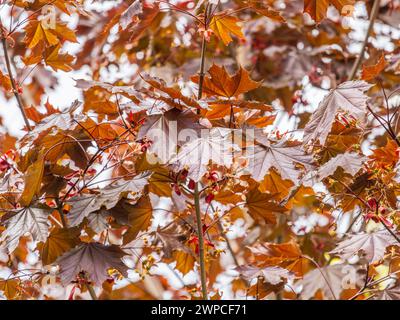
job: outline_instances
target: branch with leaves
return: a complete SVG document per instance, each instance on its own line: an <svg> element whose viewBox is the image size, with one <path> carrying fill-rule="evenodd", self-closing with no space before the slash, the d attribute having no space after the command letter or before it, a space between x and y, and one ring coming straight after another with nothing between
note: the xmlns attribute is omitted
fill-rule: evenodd
<svg viewBox="0 0 400 320"><path fill-rule="evenodd" d="M368 29L357 54L353 52L354 34L349 18L361 23L362 18L352 17L355 1L240 1L116 1L106 6L100 1L89 1L65 0L4 1L0 8L3 57L0 62L0 86L5 107L17 103L26 128L16 128L11 113L0 119L0 247L7 255L7 262L0 261L0 272L11 276L0 279L0 294L9 299L159 299L166 296L176 299L268 299L289 300L304 299L347 300L398 299L400 246L398 198L400 194L399 163L399 48L394 33L380 33L397 27L395 17L400 8L395 2L372 1L356 3L369 12ZM371 39L385 37L386 48L376 47ZM46 290L50 285L66 288L56 297L56 290ZM221 292L220 278L231 281ZM65 77L75 79L74 88L69 88ZM160 267L167 271L165 276L158 273Z"/></svg>

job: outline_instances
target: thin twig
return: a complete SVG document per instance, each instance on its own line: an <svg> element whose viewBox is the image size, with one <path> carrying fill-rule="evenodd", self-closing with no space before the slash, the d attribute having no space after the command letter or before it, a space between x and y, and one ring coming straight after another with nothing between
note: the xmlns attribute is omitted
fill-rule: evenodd
<svg viewBox="0 0 400 320"><path fill-rule="evenodd" d="M369 25L367 31L362 47L358 56L354 63L348 79L349 80L353 80L355 77L359 69L364 58L365 51L368 44L368 42L369 38L374 26L375 21L379 11L380 4L380 0L375 0L372 8L369 21Z"/></svg>
<svg viewBox="0 0 400 320"><path fill-rule="evenodd" d="M17 103L23 118L26 126L29 131L31 131L31 127L25 112L23 103L17 88L16 83L13 76L10 60L7 48L7 42L6 38L4 34L1 35L1 40L3 48L6 65L7 70L10 80L14 95L17 101Z"/></svg>
<svg viewBox="0 0 400 320"><path fill-rule="evenodd" d="M199 193L198 183L195 184L194 196L195 208L196 216L197 230L199 246L199 256L200 274L201 280L202 296L204 300L208 300L207 285L206 271L205 260L205 250L204 246L203 227L201 216Z"/></svg>

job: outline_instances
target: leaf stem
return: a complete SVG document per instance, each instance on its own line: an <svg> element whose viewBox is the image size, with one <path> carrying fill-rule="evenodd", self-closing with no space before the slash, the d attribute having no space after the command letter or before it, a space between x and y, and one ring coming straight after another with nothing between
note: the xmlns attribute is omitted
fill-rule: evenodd
<svg viewBox="0 0 400 320"><path fill-rule="evenodd" d="M349 80L353 80L355 77L359 69L364 58L365 51L368 44L368 42L369 38L374 26L375 21L379 11L380 4L380 0L375 0L372 7L369 22L369 24L365 38L363 42L362 47L358 56L354 63L348 79Z"/></svg>
<svg viewBox="0 0 400 320"><path fill-rule="evenodd" d="M20 95L17 88L16 83L13 76L10 60L7 48L7 41L5 35L3 34L5 33L1 34L1 40L3 48L6 65L7 70L10 80L14 95L17 101L17 103L23 118L28 131L32 130L25 112L23 103Z"/></svg>
<svg viewBox="0 0 400 320"><path fill-rule="evenodd" d="M198 235L199 249L199 258L200 272L201 282L202 294L203 300L208 300L207 285L206 271L205 262L205 253L204 242L203 231L200 206L200 198L199 194L198 181L195 185L194 195L194 199L196 216L197 231Z"/></svg>
<svg viewBox="0 0 400 320"><path fill-rule="evenodd" d="M203 34L202 43L200 63L199 80L198 96L198 100L202 99L203 87L204 80L205 74L205 60L207 45L207 41L205 35L206 34ZM204 22L204 32L206 32L208 27L209 23L211 17L210 16L212 12L212 5L208 4L207 4L205 11Z"/></svg>
<svg viewBox="0 0 400 320"><path fill-rule="evenodd" d="M206 44L206 40L204 35L202 41L201 58L201 62L199 76L199 81L198 96L198 100L202 99L203 87L204 80L205 74L204 70L205 68L205 60Z"/></svg>

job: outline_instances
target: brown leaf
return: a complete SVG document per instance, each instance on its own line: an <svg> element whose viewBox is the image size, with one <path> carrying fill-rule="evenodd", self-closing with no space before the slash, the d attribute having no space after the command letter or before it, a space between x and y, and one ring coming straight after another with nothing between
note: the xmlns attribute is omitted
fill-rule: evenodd
<svg viewBox="0 0 400 320"><path fill-rule="evenodd" d="M10 280L4 279L0 279L0 290L3 291L4 294L7 299L11 300L16 298L20 291L19 285L20 287L20 281L17 279L8 279Z"/></svg>
<svg viewBox="0 0 400 320"><path fill-rule="evenodd" d="M286 211L286 208L279 205L275 200L275 196L271 194L263 193L260 192L257 187L253 187L251 191L246 194L246 206L250 215L254 220L259 221L265 221L266 223L275 224L276 222L276 217L275 213L281 213Z"/></svg>
<svg viewBox="0 0 400 320"><path fill-rule="evenodd" d="M371 81L373 80L380 75L380 74L385 68L387 64L384 54L382 54L376 64L372 65L363 65L362 70L361 79L367 81Z"/></svg>
<svg viewBox="0 0 400 320"><path fill-rule="evenodd" d="M290 242L278 244L268 243L264 244L260 244L249 249L254 257L254 259L259 267L274 266L279 266L293 272L296 276L301 277L305 272L306 268L308 264L308 260L304 258L302 253L298 244L291 240Z"/></svg>
<svg viewBox="0 0 400 320"><path fill-rule="evenodd" d="M67 252L57 259L56 263L60 266L60 277L63 285L68 285L71 281L75 280L76 276L81 272L86 272L86 276L94 283L97 285L101 285L108 277L107 271L110 269L115 269L122 273L121 274L126 275L127 268L122 261L122 259L125 254L117 245L106 246L98 243L85 243Z"/></svg>
<svg viewBox="0 0 400 320"><path fill-rule="evenodd" d="M54 262L60 256L64 253L70 250L76 246L80 243L79 237L80 231L78 228L72 228L68 229L62 228L55 228L49 235L46 242L40 242L37 246L43 265L48 265Z"/></svg>
<svg viewBox="0 0 400 320"><path fill-rule="evenodd" d="M29 166L25 175L25 185L24 190L21 196L20 201L21 205L28 206L31 202L34 196L38 194L40 190L43 176L44 172L44 157L40 157L36 162Z"/></svg>
<svg viewBox="0 0 400 320"><path fill-rule="evenodd" d="M121 204L125 210L128 219L128 223L130 227L124 235L124 245L134 240L137 236L140 231L145 231L150 227L151 223L152 216L153 210L150 200L150 198L146 196L141 198L135 205Z"/></svg>

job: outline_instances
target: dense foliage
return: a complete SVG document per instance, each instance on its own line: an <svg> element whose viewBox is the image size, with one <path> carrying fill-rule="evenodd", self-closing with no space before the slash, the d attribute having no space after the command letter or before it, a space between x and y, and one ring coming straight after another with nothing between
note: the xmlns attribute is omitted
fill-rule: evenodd
<svg viewBox="0 0 400 320"><path fill-rule="evenodd" d="M8 131L15 124L1 121L0 150L0 291L6 299L308 299L399 299L400 244L398 200L400 193L399 156L400 0L328 0L166 1L132 0L119 1L91 0L4 0L0 2L0 35L1 39L0 88L6 102L1 108L19 111L12 116L25 121L24 129ZM59 88L59 81L71 76L81 93L71 105L52 105L52 96L62 93L69 100L68 89Z"/></svg>

